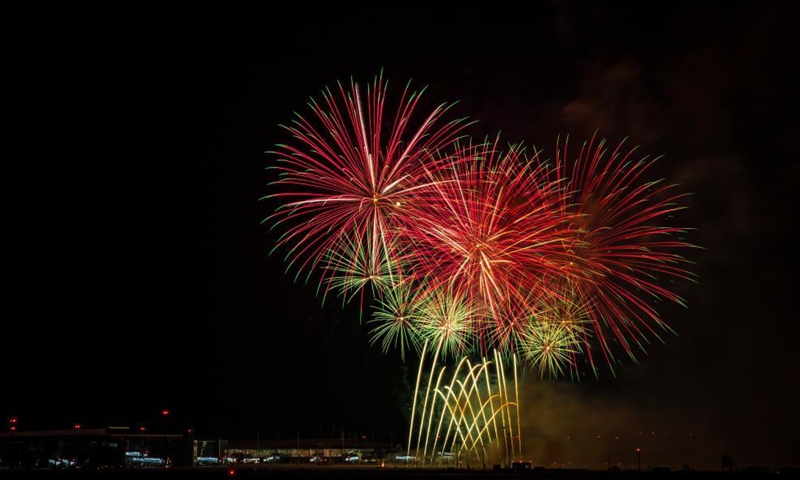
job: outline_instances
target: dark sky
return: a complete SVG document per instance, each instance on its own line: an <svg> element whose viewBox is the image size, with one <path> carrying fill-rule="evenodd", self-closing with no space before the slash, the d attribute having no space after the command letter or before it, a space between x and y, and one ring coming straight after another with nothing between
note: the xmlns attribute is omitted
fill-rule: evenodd
<svg viewBox="0 0 800 480"><path fill-rule="evenodd" d="M200 433L239 436L321 436L362 433L383 439L405 430L401 411L414 369L370 346L355 309L321 305L312 285L294 284L279 256L267 256L276 238L259 224L275 205L257 199L269 192L266 150L288 138L278 127L324 86L351 76L368 81L382 68L391 85L428 85L425 106L458 100L455 114L481 119L474 132L534 144L550 157L558 134L587 139L595 130L614 141L626 137L648 154L666 156L655 172L694 193L680 220L697 229L692 240L706 250L693 253L700 284L675 286L689 300L690 310L667 306L661 312L679 334L651 347L649 358L576 385L537 382L526 376L529 424L537 463L568 460L590 466L601 465L609 448L595 444L572 450L563 441L619 433L627 442L641 431L673 435L673 448L653 442L654 462L680 464L687 458L713 466L724 451L742 464L796 464L798 362L796 293L790 288L800 144L797 8L778 2L731 2L694 6L665 2L614 3L611 7L558 1L537 3L528 12L498 3L489 10L453 8L438 13L423 4L373 7L264 4L259 10L190 6L106 10L38 7L9 13L5 60L6 138L2 171L2 290L0 294L0 413L19 416L22 429L155 422L161 408L173 408L177 422L192 423ZM688 451L679 436L692 431L697 444Z"/></svg>

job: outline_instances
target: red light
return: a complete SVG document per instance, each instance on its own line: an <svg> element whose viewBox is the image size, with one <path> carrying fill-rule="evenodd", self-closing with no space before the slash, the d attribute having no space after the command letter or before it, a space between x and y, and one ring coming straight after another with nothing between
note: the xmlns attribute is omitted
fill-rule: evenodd
<svg viewBox="0 0 800 480"><path fill-rule="evenodd" d="M16 426L11 425L13 426L10 427L10 431L16 431Z"/></svg>
<svg viewBox="0 0 800 480"><path fill-rule="evenodd" d="M170 411L166 409L164 409L164 411L163 409L161 413L162 415L163 416L168 416L170 413Z"/></svg>
<svg viewBox="0 0 800 480"><path fill-rule="evenodd" d="M636 448L636 452L641 452L641 449L640 448Z"/></svg>
<svg viewBox="0 0 800 480"><path fill-rule="evenodd" d="M189 428L187 431L187 433L191 434L192 432L193 434L193 429Z"/></svg>
<svg viewBox="0 0 800 480"><path fill-rule="evenodd" d="M139 430L141 431L139 432L143 432L145 431L145 427L143 426L141 426Z"/></svg>
<svg viewBox="0 0 800 480"><path fill-rule="evenodd" d="M231 468L230 470L229 468L228 474L231 476L235 475L235 470Z"/></svg>
<svg viewBox="0 0 800 480"><path fill-rule="evenodd" d="M17 417L11 417L9 421L12 424L16 424L17 422Z"/></svg>
<svg viewBox="0 0 800 480"><path fill-rule="evenodd" d="M73 427L75 430L79 430L83 427L79 424L77 423L73 425Z"/></svg>

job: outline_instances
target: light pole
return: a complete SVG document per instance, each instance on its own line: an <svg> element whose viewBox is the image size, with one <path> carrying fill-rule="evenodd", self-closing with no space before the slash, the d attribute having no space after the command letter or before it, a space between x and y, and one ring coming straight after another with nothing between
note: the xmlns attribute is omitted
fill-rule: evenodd
<svg viewBox="0 0 800 480"><path fill-rule="evenodd" d="M507 432L506 426L503 426L504 445L507 457L507 467L510 468L512 461L512 452L513 446L511 442L511 430L509 427Z"/></svg>
<svg viewBox="0 0 800 480"><path fill-rule="evenodd" d="M75 449L75 460L76 468L78 464L79 450L78 440L76 436L74 441ZM73 430L80 430L83 426L79 423L74 423L73 426Z"/></svg>
<svg viewBox="0 0 800 480"><path fill-rule="evenodd" d="M641 472L641 448L636 448L637 456L638 471Z"/></svg>
<svg viewBox="0 0 800 480"><path fill-rule="evenodd" d="M167 423L170 414L170 410L166 409L162 409L161 413L163 422L162 423L164 431L163 436L164 461L163 464L165 469L167 468L168 458L169 458L168 453L167 428Z"/></svg>
<svg viewBox="0 0 800 480"><path fill-rule="evenodd" d="M17 451L17 462L14 467L19 467L21 460L21 455L20 451L21 447L15 443L14 439L15 433L18 427L18 418L15 416L13 416L8 419L8 428L11 440L11 444L15 446Z"/></svg>

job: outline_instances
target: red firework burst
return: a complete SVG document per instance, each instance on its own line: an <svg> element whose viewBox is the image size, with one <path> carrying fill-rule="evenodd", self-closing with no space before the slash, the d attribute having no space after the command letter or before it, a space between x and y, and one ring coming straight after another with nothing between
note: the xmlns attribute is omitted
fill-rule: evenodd
<svg viewBox="0 0 800 480"><path fill-rule="evenodd" d="M561 221L557 185L549 181L545 166L535 154L528 158L523 150L512 146L507 152L500 152L495 142L463 148L449 167L428 171L428 183L432 188L420 192L412 213L414 224L411 253L414 277L424 288L455 291L469 300L479 317L476 335L484 349L488 343L505 349L524 325L514 327L515 319L530 308L531 292L545 292L549 287L543 280L549 267L549 252L560 247L557 235Z"/></svg>
<svg viewBox="0 0 800 480"><path fill-rule="evenodd" d="M669 330L647 298L668 300L684 305L683 299L657 283L667 277L694 278L685 268L688 261L676 252L693 246L681 239L688 229L666 226L663 220L682 208L677 202L685 194L675 193L675 186L659 181L646 181L645 172L659 159L634 158L635 148L624 152L622 142L609 153L604 140L596 142L593 136L590 142L584 143L577 158L570 163L567 156L567 143L558 146L556 153L556 172L563 187L561 210L568 221L563 232L563 251L554 262L554 270L568 282L576 286L582 301L587 307L600 348L610 365L614 362L608 332L634 360L634 344L642 348L649 334L659 338L656 329ZM590 361L594 365L591 349L586 348Z"/></svg>
<svg viewBox="0 0 800 480"><path fill-rule="evenodd" d="M320 100L310 99L310 118L297 115L292 123L283 127L294 137L294 144L280 145L274 153L279 159L275 168L280 176L276 183L281 192L269 196L283 202L275 214L265 221L289 225L277 244L286 248L290 266L295 265L299 274L321 266L326 277L333 271L382 271L386 265L396 265L393 237L405 226L404 204L411 193L424 186L425 163L429 154L452 142L465 123L461 120L444 121L443 117L450 107L444 103L423 116L417 113L421 93L405 89L392 116L386 114L387 84L379 76L367 88L364 97L358 83L352 83L348 89L339 84L336 93L325 88ZM361 249L352 248L353 242L359 243ZM329 259L336 259L332 266Z"/></svg>

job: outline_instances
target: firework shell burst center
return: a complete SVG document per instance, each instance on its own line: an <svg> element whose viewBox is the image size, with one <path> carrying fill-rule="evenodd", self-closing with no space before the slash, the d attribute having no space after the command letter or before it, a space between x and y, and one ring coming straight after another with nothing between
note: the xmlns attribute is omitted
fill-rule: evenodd
<svg viewBox="0 0 800 480"><path fill-rule="evenodd" d="M307 113L297 114L284 127L291 140L271 151L276 179L268 196L280 205L264 222L280 234L274 250L281 251L296 278L317 278L321 297L339 296L344 303L358 299L362 311L372 311L367 322L373 342L386 351L396 350L404 358L410 352L423 355L426 349L443 359L474 355L485 359L495 352L507 364L518 357L528 370L544 376L579 378L586 369L597 375L600 364L612 368L621 356L635 360L651 340L672 331L653 306L663 300L685 305L684 299L664 285L675 279L695 280L682 253L695 247L685 239L688 229L665 224L681 208L682 192L663 180L650 178L655 159L641 156L622 142L612 146L596 137L570 149L568 140L557 140L554 158L548 161L540 151L502 144L499 138L476 141L463 135L469 121L452 116L450 103L424 110L419 102L422 94L408 84L389 102L387 82L380 75L367 84L338 84L309 100Z"/></svg>

